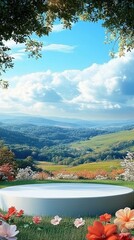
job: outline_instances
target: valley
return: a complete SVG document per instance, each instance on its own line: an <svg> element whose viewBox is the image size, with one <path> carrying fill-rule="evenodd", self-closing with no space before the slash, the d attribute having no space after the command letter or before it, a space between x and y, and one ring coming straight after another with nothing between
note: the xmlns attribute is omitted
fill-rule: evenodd
<svg viewBox="0 0 134 240"><path fill-rule="evenodd" d="M91 122L79 120L66 120L60 119L56 120L30 117L8 117L0 116L0 144L6 146L15 154L15 158L22 160L30 156L34 161L45 162L61 165L71 166L76 166L80 164L95 163L95 162L119 160L125 158L127 151L134 151L134 125L133 121L129 122L125 121L114 122L113 121L105 123L106 122Z"/></svg>

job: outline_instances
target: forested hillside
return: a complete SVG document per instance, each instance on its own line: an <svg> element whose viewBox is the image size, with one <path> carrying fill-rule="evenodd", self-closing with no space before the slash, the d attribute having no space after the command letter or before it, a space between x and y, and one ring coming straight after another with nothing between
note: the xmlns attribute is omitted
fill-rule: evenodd
<svg viewBox="0 0 134 240"><path fill-rule="evenodd" d="M127 128L130 130L120 131L116 129L112 128L107 129L97 128L67 128L51 126L42 126L31 124L3 124L2 122L0 129L0 140L4 142L4 145L8 146L12 151L15 155L17 159L24 159L30 156L35 160L40 161L44 161L53 162L58 164L75 165L91 162L111 160L114 159L119 159L123 158L128 150L134 151L134 131L132 126ZM123 129L127 129L126 125Z"/></svg>
<svg viewBox="0 0 134 240"><path fill-rule="evenodd" d="M16 125L0 127L0 139L5 141L4 142L7 144L11 144L9 145L16 144L21 144L21 145L25 144L26 145L40 148L45 147L50 147L56 145L62 144L66 144L77 141L86 140L94 136L107 133L107 131L105 130L96 129L92 128L68 128L49 126L39 126L27 124L23 124L25 125Z"/></svg>

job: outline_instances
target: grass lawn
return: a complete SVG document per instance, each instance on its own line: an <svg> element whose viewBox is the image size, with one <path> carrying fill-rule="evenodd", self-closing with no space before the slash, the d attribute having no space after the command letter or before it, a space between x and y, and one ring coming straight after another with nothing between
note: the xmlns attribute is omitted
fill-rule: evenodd
<svg viewBox="0 0 134 240"><path fill-rule="evenodd" d="M15 218L15 222L14 222L17 226L18 230L20 231L18 235L17 236L17 240L83 240L87 239L85 237L87 233L87 227L92 224L94 220L99 218L93 218L89 217L83 218L85 221L85 225L77 229L74 225L73 223L75 219L73 218L63 218L58 226L53 226L50 221L54 217L44 217L42 218L42 222L40 224L36 225L32 223L32 217L28 217L24 215L24 217L22 218ZM97 181L99 180L93 181L84 180L72 181L59 181L61 180L55 181L46 180L42 181L33 180L31 181L25 181L5 182L0 182L0 188L2 188L15 185L30 184L42 183L61 182L74 182L97 183L112 184L134 188L134 182L120 181L105 180ZM16 209L19 210L21 209Z"/></svg>
<svg viewBox="0 0 134 240"><path fill-rule="evenodd" d="M134 181L122 181L118 180L120 181L112 180L24 180L20 181L12 181L8 182L4 181L2 182L1 180L0 184L0 188L4 188L4 187L20 185L27 184L36 184L40 183L38 184L53 183L60 183L64 182L67 183L68 182L72 183L70 182L85 183L96 183L100 184L98 183L105 184L111 184L123 186L129 187L134 189Z"/></svg>
<svg viewBox="0 0 134 240"><path fill-rule="evenodd" d="M16 223L17 226L20 232L18 235L18 240L64 240L85 240L85 238L87 231L87 227L93 223L94 219L92 218L84 218L85 222L85 225L77 229L74 225L73 223L75 219L73 218L63 218L60 223L60 224L56 226L52 225L50 221L51 221L52 218L48 217L44 217L39 225L31 224L30 226L29 222L30 224L32 218L28 217L24 217L24 219L23 220L19 219ZM25 224L29 224L29 226ZM23 226L27 226L26 228ZM39 230L38 228L39 226Z"/></svg>

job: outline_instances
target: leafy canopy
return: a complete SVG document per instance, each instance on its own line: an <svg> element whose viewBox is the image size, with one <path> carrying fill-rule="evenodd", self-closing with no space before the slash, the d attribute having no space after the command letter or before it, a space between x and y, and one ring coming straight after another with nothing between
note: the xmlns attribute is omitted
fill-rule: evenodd
<svg viewBox="0 0 134 240"><path fill-rule="evenodd" d="M48 35L52 30L53 25L56 19L59 19L63 25L64 28L71 28L72 23L74 23L80 20L93 22L97 22L98 20L102 20L103 24L102 24L107 30L106 36L107 42L115 40L119 42L119 53L121 57L125 51L131 51L134 47L134 5L134 1L132 0L64 0L1 0L0 3L0 66L0 72L5 72L7 68L12 68L13 66L12 58L9 53L10 49L6 44L6 41L11 39L18 43L24 43L28 52L30 56L41 57L40 50L41 52L42 43L32 40L30 36L34 33L40 37L44 35ZM2 84L0 81L0 85Z"/></svg>

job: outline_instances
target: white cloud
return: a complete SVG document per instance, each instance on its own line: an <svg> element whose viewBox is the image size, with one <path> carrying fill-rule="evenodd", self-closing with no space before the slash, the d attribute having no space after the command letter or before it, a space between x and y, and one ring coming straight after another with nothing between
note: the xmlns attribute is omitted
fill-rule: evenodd
<svg viewBox="0 0 134 240"><path fill-rule="evenodd" d="M10 55L10 56L14 58L14 60L22 60L25 55L24 53L18 52L16 53L14 53Z"/></svg>
<svg viewBox="0 0 134 240"><path fill-rule="evenodd" d="M127 53L125 57L112 59L108 62L102 65L94 64L82 70L68 70L61 72L52 72L50 71L33 73L9 79L10 86L8 90L4 90L0 89L1 98L0 99L0 111L3 112L6 108L6 111L14 111L26 113L37 114L48 116L64 116L77 117L81 115L83 118L89 116L105 115L123 117L134 117L134 82L133 78L134 74L134 52Z"/></svg>
<svg viewBox="0 0 134 240"><path fill-rule="evenodd" d="M63 24L55 24L54 26L53 24L52 32L60 32L64 30L65 30Z"/></svg>
<svg viewBox="0 0 134 240"><path fill-rule="evenodd" d="M64 24L54 24L52 30L52 32L60 32L66 30L66 27L65 29ZM72 28L74 25L74 23L72 23Z"/></svg>
<svg viewBox="0 0 134 240"><path fill-rule="evenodd" d="M4 44L10 48L21 48L25 46L24 43L16 43L14 40L10 39L12 40L4 41L3 42Z"/></svg>
<svg viewBox="0 0 134 240"><path fill-rule="evenodd" d="M60 44L50 44L48 45L43 47L43 50L48 51L54 51L68 53L73 52L73 51L75 48L75 46Z"/></svg>
<svg viewBox="0 0 134 240"><path fill-rule="evenodd" d="M26 55L27 55L25 51L25 44L23 43L16 43L14 40L10 39L12 40L4 41L4 44L10 48L11 48L11 51L9 53L10 56L14 58L14 61L23 60ZM50 51L57 52L68 53L72 53L74 51L75 47L75 46L68 45L62 44L56 44L52 43L54 44L49 44L44 46L42 49L42 51ZM63 25L61 24L56 24L58 25L54 25L53 30L53 31L57 31L55 32L62 31L59 29L62 29Z"/></svg>
<svg viewBox="0 0 134 240"><path fill-rule="evenodd" d="M11 50L9 53L10 56L14 58L14 60L22 60L24 58L25 54L24 52L26 51L24 50L25 44L23 43L16 43L14 40L10 39L12 40L4 41L3 41L5 45L6 46L10 48Z"/></svg>

